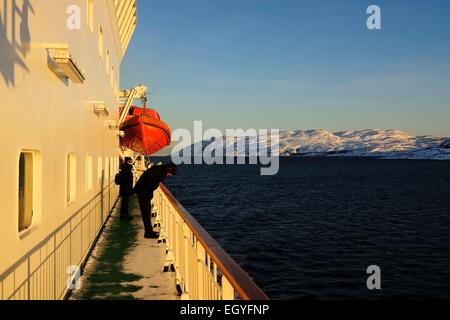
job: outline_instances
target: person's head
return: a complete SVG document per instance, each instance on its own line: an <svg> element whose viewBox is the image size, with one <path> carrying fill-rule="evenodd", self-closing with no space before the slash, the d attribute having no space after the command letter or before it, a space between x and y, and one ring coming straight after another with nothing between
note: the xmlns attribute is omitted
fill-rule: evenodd
<svg viewBox="0 0 450 320"><path fill-rule="evenodd" d="M167 174L167 176L171 176L176 175L177 170L177 166L173 163L170 163L163 166L165 167Z"/></svg>
<svg viewBox="0 0 450 320"><path fill-rule="evenodd" d="M131 157L126 157L125 159L125 163L132 164L133 161Z"/></svg>

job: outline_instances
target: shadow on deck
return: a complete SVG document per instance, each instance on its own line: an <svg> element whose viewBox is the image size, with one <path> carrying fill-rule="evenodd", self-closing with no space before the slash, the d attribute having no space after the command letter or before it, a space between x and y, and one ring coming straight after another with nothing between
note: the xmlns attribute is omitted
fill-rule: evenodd
<svg viewBox="0 0 450 320"><path fill-rule="evenodd" d="M156 239L143 239L144 232L137 199L133 196L130 200L130 215L134 218L130 221L121 221L119 217L120 201L118 203L86 265L81 280L81 288L73 291L69 299L74 300L107 299L121 300L128 299L163 300L174 300L178 299L175 283L175 275L171 273L163 273L165 254L164 244L158 244Z"/></svg>

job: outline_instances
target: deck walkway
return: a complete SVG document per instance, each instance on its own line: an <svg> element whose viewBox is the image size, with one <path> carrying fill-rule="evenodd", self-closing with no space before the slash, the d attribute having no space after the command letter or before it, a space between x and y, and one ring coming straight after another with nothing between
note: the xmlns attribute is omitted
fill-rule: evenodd
<svg viewBox="0 0 450 320"><path fill-rule="evenodd" d="M174 300L179 299L176 290L174 273L163 273L165 254L164 244L158 244L156 239L143 239L144 231L136 197L131 197L130 202L130 214L134 218L130 221L121 221L119 217L120 201L118 203L87 263L81 278L81 288L73 291L70 300L101 299L119 299Z"/></svg>

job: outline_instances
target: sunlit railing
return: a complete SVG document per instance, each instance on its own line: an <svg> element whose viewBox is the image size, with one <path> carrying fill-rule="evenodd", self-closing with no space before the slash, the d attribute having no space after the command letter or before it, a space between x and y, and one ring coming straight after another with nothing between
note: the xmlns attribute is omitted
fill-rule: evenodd
<svg viewBox="0 0 450 320"><path fill-rule="evenodd" d="M155 222L160 226L160 241L165 243L167 255L166 259L165 270L175 272L178 291L182 294L182 299L193 300L264 300L269 298L241 268L219 245L192 216L173 196L165 186L161 185L154 195L153 202L157 214Z"/></svg>
<svg viewBox="0 0 450 320"><path fill-rule="evenodd" d="M55 300L64 299L71 288L73 275L77 274L87 259L101 231L102 227L108 218L113 207L118 197L118 188L114 183L110 183L99 193L54 231L7 270L0 275L0 299L5 300Z"/></svg>

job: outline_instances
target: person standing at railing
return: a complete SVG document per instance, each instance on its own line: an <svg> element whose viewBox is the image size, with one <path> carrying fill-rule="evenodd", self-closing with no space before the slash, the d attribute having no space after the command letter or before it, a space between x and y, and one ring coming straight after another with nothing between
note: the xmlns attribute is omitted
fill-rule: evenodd
<svg viewBox="0 0 450 320"><path fill-rule="evenodd" d="M129 214L129 198L133 191L133 183L134 179L133 172L133 164L132 166L133 161L131 157L126 157L124 163L121 165L119 173L116 176L115 182L120 185L121 208L120 213L120 219L125 220L130 220L131 218Z"/></svg>
<svg viewBox="0 0 450 320"><path fill-rule="evenodd" d="M158 188L160 184L167 176L171 176L176 174L176 170L177 168L175 164L171 163L164 165L157 165L153 166L145 171L139 179L135 186L134 191L138 197L140 209L145 231L144 238L158 238L159 235L153 229L151 221L151 200L152 200L154 191Z"/></svg>

